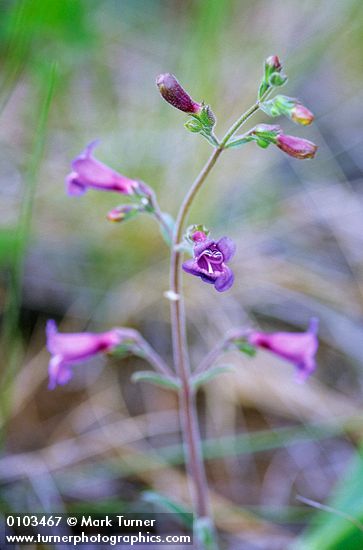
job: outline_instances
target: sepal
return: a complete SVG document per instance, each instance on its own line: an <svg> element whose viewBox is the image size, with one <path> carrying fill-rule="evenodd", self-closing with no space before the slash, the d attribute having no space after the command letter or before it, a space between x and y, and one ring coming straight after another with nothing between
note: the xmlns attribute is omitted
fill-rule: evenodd
<svg viewBox="0 0 363 550"><path fill-rule="evenodd" d="M218 146L219 142L215 136L213 130L216 123L216 118L212 110L209 105L203 105L200 112L195 114L192 114L185 124L186 129L187 129L193 133L200 133L208 141L214 146Z"/></svg>
<svg viewBox="0 0 363 550"><path fill-rule="evenodd" d="M121 205L114 208L108 212L107 217L108 220L114 222L118 222L118 223L127 221L137 216L142 210L138 205L134 205L130 204L131 205Z"/></svg>
<svg viewBox="0 0 363 550"><path fill-rule="evenodd" d="M256 355L257 351L256 347L250 344L247 340L243 339L235 339L237 340L233 340L233 343L236 348L241 352L249 356L249 357L253 357Z"/></svg>
<svg viewBox="0 0 363 550"><path fill-rule="evenodd" d="M117 358L123 358L127 357L132 354L135 353L135 341L130 339L131 340L125 340L120 344L113 348L112 351L108 352L110 356L111 355ZM139 353L136 354L139 355Z"/></svg>
<svg viewBox="0 0 363 550"><path fill-rule="evenodd" d="M254 141L262 148L266 148L272 143L276 144L277 136L282 133L282 128L278 125L259 124L253 128L245 134L241 136L236 136L232 141L228 143L227 147L238 147L244 144L249 142Z"/></svg>

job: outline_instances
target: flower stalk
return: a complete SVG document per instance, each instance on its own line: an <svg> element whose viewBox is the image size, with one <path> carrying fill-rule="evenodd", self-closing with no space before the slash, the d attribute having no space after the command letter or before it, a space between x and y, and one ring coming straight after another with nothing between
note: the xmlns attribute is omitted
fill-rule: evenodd
<svg viewBox="0 0 363 550"><path fill-rule="evenodd" d="M192 493L194 497L195 512L198 518L210 517L210 508L205 469L201 449L200 436L194 392L192 388L189 356L186 335L186 328L182 282L182 253L178 247L182 240L183 232L193 201L224 150L227 146L229 141L242 125L259 109L261 101L270 93L268 87L262 99L258 101L244 113L239 118L228 130L218 147L216 147L189 190L180 208L175 225L170 271L170 289L174 294L180 296L179 300L170 302L173 349L174 360L176 371L181 381L182 386L180 392L180 414L189 474L193 484Z"/></svg>
<svg viewBox="0 0 363 550"><path fill-rule="evenodd" d="M265 62L263 78L258 93L258 100L233 123L220 141L214 133L216 118L210 106L202 102L195 102L170 72L158 76L157 85L162 96L169 104L190 116L185 125L186 129L203 137L212 145L213 151L184 198L175 222L169 214L161 211L154 191L142 181L129 179L98 160L92 155L96 142L92 142L73 162L71 172L65 181L69 195L81 195L90 188L125 195L129 202L113 208L108 214L108 220L123 223L141 213L151 214L157 221L164 239L171 248L170 271L170 288L163 294L170 302L174 371L135 329L115 328L103 333L84 333L60 334L54 322L49 320L47 330L47 344L51 357L49 365L50 388L67 383L72 376L72 366L100 353L111 353L121 357L133 354L146 359L156 372L148 371L134 373L132 380L153 383L178 392L181 427L191 493L196 517L194 524L197 547L203 550L219 550L211 515L205 468L203 460L195 396L197 387L223 372L227 368L212 366L221 354L233 348L252 357L260 347L297 367L300 381L306 379L315 369L315 355L318 347L317 332L317 321L313 320L306 333L264 333L253 329L238 328L228 332L224 339L206 355L197 368L191 372L187 340L182 281L182 270L210 284L219 292L227 291L233 285L234 275L228 264L235 254L235 243L227 236L215 241L208 236L210 231L200 224L192 226L184 233L191 207L198 193L224 150L238 147L252 141L264 149L273 144L292 157L302 159L314 157L318 146L308 140L284 134L280 125L259 124L242 135L235 136L236 132L260 109L270 116L284 114L299 124L306 125L313 121L313 114L297 100L281 95L269 101L265 101L274 88L282 86L287 80L277 56L271 56ZM182 263L183 252L192 252L192 258Z"/></svg>

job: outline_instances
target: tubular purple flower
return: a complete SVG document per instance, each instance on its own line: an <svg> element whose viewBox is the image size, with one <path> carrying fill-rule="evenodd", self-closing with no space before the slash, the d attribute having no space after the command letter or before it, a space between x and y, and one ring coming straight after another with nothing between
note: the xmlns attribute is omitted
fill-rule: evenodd
<svg viewBox="0 0 363 550"><path fill-rule="evenodd" d="M236 247L233 241L227 237L223 237L217 242L211 240L197 241L194 247L194 258L190 259L183 263L183 268L185 272L200 277L203 282L214 284L215 289L220 292L224 292L230 288L234 281L234 276L232 270L226 265L234 256Z"/></svg>
<svg viewBox="0 0 363 550"><path fill-rule="evenodd" d="M73 196L77 195L81 195L86 192L88 188L92 188L104 191L110 191L128 195L134 194L134 190L138 188L139 183L120 174L96 159L92 154L98 142L93 140L85 149L72 163L72 172L66 177L66 185L68 194Z"/></svg>
<svg viewBox="0 0 363 550"><path fill-rule="evenodd" d="M49 363L49 383L48 388L52 390L58 385L63 385L69 382L72 377L72 372L71 367L75 364L79 363L99 353L106 353L111 351L116 347L121 344L128 334L127 329L113 329L107 332L99 333L59 333L56 324L53 320L49 320L46 327L47 341L47 349L52 356Z"/></svg>
<svg viewBox="0 0 363 550"><path fill-rule="evenodd" d="M268 333L253 331L248 335L248 341L251 345L268 350L272 353L294 364L298 372L298 380L303 381L315 370L316 366L315 357L318 347L318 340L317 336L318 326L318 319L312 317L308 330L302 333L294 333L284 332Z"/></svg>
<svg viewBox="0 0 363 550"><path fill-rule="evenodd" d="M314 158L318 147L311 141L293 136L283 134L279 134L276 139L276 145L283 151L294 158L301 159Z"/></svg>
<svg viewBox="0 0 363 550"><path fill-rule="evenodd" d="M202 109L202 104L195 102L182 87L174 75L170 73L159 74L156 80L156 83L163 98L171 105L180 110L189 114L199 114Z"/></svg>

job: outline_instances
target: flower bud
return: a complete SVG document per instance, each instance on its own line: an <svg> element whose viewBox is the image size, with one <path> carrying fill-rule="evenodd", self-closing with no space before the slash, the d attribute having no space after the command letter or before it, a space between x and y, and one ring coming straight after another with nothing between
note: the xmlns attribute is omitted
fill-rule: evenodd
<svg viewBox="0 0 363 550"><path fill-rule="evenodd" d="M297 99L282 95L278 95L271 100L261 103L261 109L267 114L272 117L276 117L282 115L284 115L288 117L296 123L304 125L309 125L314 119L313 113L303 105Z"/></svg>
<svg viewBox="0 0 363 550"><path fill-rule="evenodd" d="M296 102L292 110L291 109L290 117L295 123L303 125L310 125L313 121L314 120L314 116L312 112L306 107L300 103Z"/></svg>
<svg viewBox="0 0 363 550"><path fill-rule="evenodd" d="M258 98L260 99L263 98L267 91L272 87L276 87L281 86L285 84L287 80L287 76L282 72L282 66L278 57L275 55L267 58L265 62L264 69L264 76L260 86Z"/></svg>
<svg viewBox="0 0 363 550"><path fill-rule="evenodd" d="M278 57L279 56L274 55L268 57L265 62L265 70L269 70L271 72L281 72L282 68L282 66Z"/></svg>
<svg viewBox="0 0 363 550"><path fill-rule="evenodd" d="M139 207L132 205L122 205L115 208L108 212L107 217L108 220L114 222L122 222L130 219L135 216L139 213Z"/></svg>
<svg viewBox="0 0 363 550"><path fill-rule="evenodd" d="M185 236L186 241L194 245L194 244L202 242L203 242L208 239L207 238L210 232L208 228L207 228L202 224L196 224L189 226L186 231Z"/></svg>
<svg viewBox="0 0 363 550"><path fill-rule="evenodd" d="M156 83L163 98L170 104L181 111L191 114L199 114L202 109L202 105L194 101L182 87L179 83L175 76L170 73L166 73L158 76L156 80Z"/></svg>
<svg viewBox="0 0 363 550"><path fill-rule="evenodd" d="M249 133L257 143L260 147L265 148L271 143L276 143L277 136L281 134L282 130L279 125L259 124L252 129Z"/></svg>
<svg viewBox="0 0 363 550"><path fill-rule="evenodd" d="M191 237L194 242L197 243L203 242L207 239L207 235L202 231L196 231Z"/></svg>
<svg viewBox="0 0 363 550"><path fill-rule="evenodd" d="M317 150L317 145L312 142L308 140L289 135L279 134L276 139L276 145L283 151L294 158L301 159L313 158Z"/></svg>

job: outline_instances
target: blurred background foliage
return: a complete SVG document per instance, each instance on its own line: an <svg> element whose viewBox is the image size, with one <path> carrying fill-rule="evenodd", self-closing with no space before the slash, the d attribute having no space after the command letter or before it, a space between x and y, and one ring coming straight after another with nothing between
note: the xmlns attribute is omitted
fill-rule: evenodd
<svg viewBox="0 0 363 550"><path fill-rule="evenodd" d="M218 136L255 100L264 58L278 53L290 79L283 93L298 97L316 113L316 124L304 130L282 120L286 132L311 139L320 146L315 161L297 162L274 149L262 150L252 145L225 154L196 202L190 221L210 226L215 236L229 234L238 243L235 286L227 295L218 295L195 279L185 281L193 362L230 326L253 323L265 329L303 330L311 314L321 318L319 370L304 387L294 384L292 368L262 353L253 361L233 355L223 359L236 366L235 372L208 384L198 395L208 472L216 518L225 547L249 549L357 550L363 547L362 452L363 233L362 78L363 17L361 0L290 0L60 0L0 0L0 210L0 303L2 318L1 393L2 453L0 458L1 500L3 510L73 510L92 502L100 511L143 509L141 493L148 488L188 504L175 397L166 391L128 381L132 372L143 365L141 360L97 360L77 369L71 385L51 393L46 390L48 354L45 349L44 325L47 318L57 318L63 331L103 330L118 324L136 327L170 361L168 305L162 294L168 287L168 253L152 220L144 216L124 226L110 224L105 218L108 209L118 204L118 196L91 191L81 198L67 198L63 183L71 161L91 139L100 138L97 157L130 177L142 179L156 189L162 208L174 215L182 198L209 153L209 145L183 129L184 116L161 101L154 82L158 72L174 72L196 100L210 102L218 118ZM318 511L297 500L297 494L335 509Z"/></svg>

